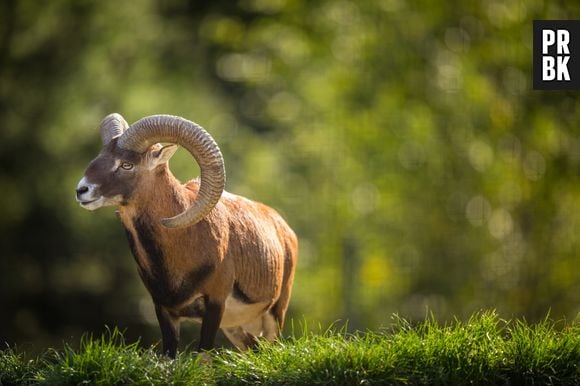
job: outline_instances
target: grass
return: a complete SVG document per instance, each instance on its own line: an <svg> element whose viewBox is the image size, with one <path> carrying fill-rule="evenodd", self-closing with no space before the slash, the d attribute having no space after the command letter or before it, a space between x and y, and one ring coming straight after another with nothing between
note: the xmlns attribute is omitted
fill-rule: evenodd
<svg viewBox="0 0 580 386"><path fill-rule="evenodd" d="M319 334L307 333L272 344L263 343L257 350L245 353L222 349L213 354L211 364L204 363L195 353L181 353L175 362L159 356L154 348L141 348L138 343L126 343L118 329L98 338L84 337L76 349L67 345L61 350L51 349L36 359L26 359L24 354L11 349L0 351L0 385L65 385L94 384L98 385L151 384L176 385L295 384L302 385L325 384L430 384L519 384L540 385L546 384L575 385L580 384L580 325L578 321L570 323L554 322L548 319L536 324L529 324L523 321L505 321L493 312L476 314L466 322L457 321L451 324L441 325L432 318L416 326L398 317L390 329L378 332L369 332L351 335L332 329Z"/></svg>

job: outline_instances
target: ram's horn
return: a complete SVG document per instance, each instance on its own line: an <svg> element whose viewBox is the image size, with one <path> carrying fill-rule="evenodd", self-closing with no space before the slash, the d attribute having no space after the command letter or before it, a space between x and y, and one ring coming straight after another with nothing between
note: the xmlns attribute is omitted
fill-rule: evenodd
<svg viewBox="0 0 580 386"><path fill-rule="evenodd" d="M199 191L196 199L191 206L183 212L173 217L162 219L162 224L169 228L185 227L197 223L211 211L220 198L225 186L225 173L223 157L218 146L212 137L200 126L181 117L168 115L154 115L141 119L133 124L118 140L118 146L125 149L143 153L152 145L161 142L167 142L179 144L188 150L193 156L200 167L201 174Z"/></svg>
<svg viewBox="0 0 580 386"><path fill-rule="evenodd" d="M113 139L119 137L128 129L129 125L121 115L117 113L113 113L106 116L101 122L99 127L103 144L105 146Z"/></svg>

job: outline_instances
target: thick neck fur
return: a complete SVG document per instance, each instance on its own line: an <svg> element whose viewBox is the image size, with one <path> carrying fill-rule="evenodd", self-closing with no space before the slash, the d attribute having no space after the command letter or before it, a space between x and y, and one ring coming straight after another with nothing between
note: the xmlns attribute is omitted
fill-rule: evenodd
<svg viewBox="0 0 580 386"><path fill-rule="evenodd" d="M185 188L173 175L166 164L158 166L155 170L143 175L128 204L119 207L119 217L127 233L131 244L132 251L142 273L153 272L161 264L171 273L175 265L181 265L179 252L173 253L173 249L166 247L175 236L179 234L184 230L167 229L159 222L163 218L171 217L184 211L188 206L194 195L191 191ZM156 259L152 254L151 249L163 252L163 256Z"/></svg>
<svg viewBox="0 0 580 386"><path fill-rule="evenodd" d="M149 217L155 225L161 227L160 221L162 218L171 217L184 211L189 205L189 203L192 199L192 192L185 188L175 176L171 172L167 164L163 164L150 172L143 175L128 204L120 207L119 210L121 221L127 226L126 220L132 221L137 216L142 216Z"/></svg>

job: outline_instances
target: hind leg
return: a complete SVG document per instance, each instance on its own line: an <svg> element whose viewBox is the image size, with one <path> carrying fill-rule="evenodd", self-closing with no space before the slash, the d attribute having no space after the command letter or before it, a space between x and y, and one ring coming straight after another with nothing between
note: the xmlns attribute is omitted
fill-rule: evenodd
<svg viewBox="0 0 580 386"><path fill-rule="evenodd" d="M280 296L276 303L263 315L264 334L269 340L273 340L279 336L284 325L287 309L289 304L293 281L294 271L290 270L285 278Z"/></svg>
<svg viewBox="0 0 580 386"><path fill-rule="evenodd" d="M291 244L287 245L286 257L284 261L284 274L280 296L271 308L264 315L264 334L269 340L273 340L279 336L284 325L286 315L291 295L295 270L297 247L297 240L290 240Z"/></svg>
<svg viewBox="0 0 580 386"><path fill-rule="evenodd" d="M272 311L268 311L262 315L251 322L243 325L242 328L248 333L257 338L264 338L271 342L275 340L279 335L280 331L279 324L271 312Z"/></svg>
<svg viewBox="0 0 580 386"><path fill-rule="evenodd" d="M280 296L274 305L261 316L255 324L261 327L257 330L253 330L255 336L260 336L271 342L280 337L282 328L284 324L286 313L290 298L292 287L293 271L290 271L286 277ZM244 326L245 329L249 331L249 327Z"/></svg>
<svg viewBox="0 0 580 386"><path fill-rule="evenodd" d="M231 343L235 345L240 351L244 351L249 349L256 345L257 339L253 334L249 333L239 326L235 327L227 328L222 329L225 335Z"/></svg>
<svg viewBox="0 0 580 386"><path fill-rule="evenodd" d="M252 321L243 325L242 324L242 328L248 333L251 334L255 337L257 338L261 337L263 328L262 316L258 317Z"/></svg>
<svg viewBox="0 0 580 386"><path fill-rule="evenodd" d="M278 338L280 335L280 325L269 309L262 317L262 336L267 340L271 342Z"/></svg>

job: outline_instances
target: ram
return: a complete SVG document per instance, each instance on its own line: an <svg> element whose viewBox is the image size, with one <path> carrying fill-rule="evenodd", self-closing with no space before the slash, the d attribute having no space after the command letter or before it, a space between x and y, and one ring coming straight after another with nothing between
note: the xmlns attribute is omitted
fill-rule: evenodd
<svg viewBox="0 0 580 386"><path fill-rule="evenodd" d="M168 356L176 357L181 322L184 318L201 322L200 351L213 349L217 331L221 328L228 339L242 351L253 346L258 338L276 339L283 325L291 293L297 256L297 239L293 231L276 211L263 204L224 191L225 177L223 157L213 138L199 125L177 116L157 115L146 117L129 126L120 114L107 115L100 125L103 147L97 157L91 161L76 189L76 199L83 208L92 210L111 205L118 206L118 216L124 227L140 276L152 298L162 335L163 349ZM191 153L200 167L200 178L183 185L169 170L168 161L177 149L179 144Z"/></svg>

